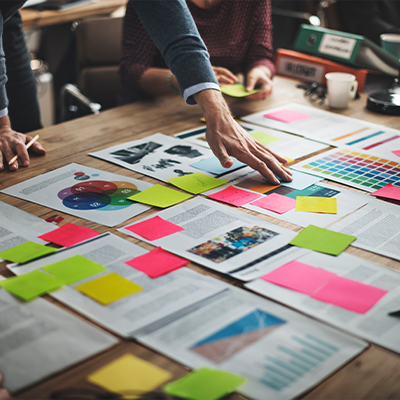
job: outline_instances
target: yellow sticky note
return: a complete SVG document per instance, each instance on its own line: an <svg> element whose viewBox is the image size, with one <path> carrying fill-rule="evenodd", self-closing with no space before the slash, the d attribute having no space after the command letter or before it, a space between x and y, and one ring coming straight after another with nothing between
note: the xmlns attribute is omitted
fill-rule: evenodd
<svg viewBox="0 0 400 400"><path fill-rule="evenodd" d="M134 294L143 290L143 288L123 277L115 273L111 273L106 275L82 284L75 287L75 289L105 306L130 295Z"/></svg>
<svg viewBox="0 0 400 400"><path fill-rule="evenodd" d="M249 134L255 139L255 140L262 144L267 146L273 143L281 141L282 139L266 133L265 132L257 131Z"/></svg>
<svg viewBox="0 0 400 400"><path fill-rule="evenodd" d="M128 199L134 201L162 208L165 208L179 203L192 197L192 196L170 188L158 184L152 185L152 187L132 196L128 197Z"/></svg>
<svg viewBox="0 0 400 400"><path fill-rule="evenodd" d="M147 392L152 391L159 386L173 377L171 373L135 356L131 354L126 354L93 373L87 377L88 381L112 392L121 394L125 398L135 399L139 397L132 394L140 395Z"/></svg>
<svg viewBox="0 0 400 400"><path fill-rule="evenodd" d="M318 197L310 196L296 196L296 211L312 212L317 213L324 213L337 214L337 199L335 198Z"/></svg>
<svg viewBox="0 0 400 400"><path fill-rule="evenodd" d="M228 85L224 85L220 87L221 92L227 95L234 97L244 97L260 92L261 89L255 89L250 91L246 91L246 89L243 84L237 83L236 83Z"/></svg>

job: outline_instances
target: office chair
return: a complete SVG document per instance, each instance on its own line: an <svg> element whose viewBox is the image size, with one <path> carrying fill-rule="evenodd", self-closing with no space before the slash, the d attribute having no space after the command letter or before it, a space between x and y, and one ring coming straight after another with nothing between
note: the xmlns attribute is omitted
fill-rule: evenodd
<svg viewBox="0 0 400 400"><path fill-rule="evenodd" d="M119 85L119 67L121 52L121 38L123 17L98 17L73 23L76 41L76 76L77 85L69 83L62 87L60 97L61 110L60 115L61 122L90 114L96 114L103 110L114 107L116 103L116 97Z"/></svg>

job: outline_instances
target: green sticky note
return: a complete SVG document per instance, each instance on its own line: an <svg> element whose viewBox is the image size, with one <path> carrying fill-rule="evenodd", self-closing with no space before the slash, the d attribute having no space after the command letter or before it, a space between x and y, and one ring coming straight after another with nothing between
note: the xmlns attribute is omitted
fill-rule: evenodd
<svg viewBox="0 0 400 400"><path fill-rule="evenodd" d="M94 275L107 270L106 268L99 264L89 259L80 255L76 255L62 261L42 267L42 269L48 272L57 278L69 284L71 284L87 278Z"/></svg>
<svg viewBox="0 0 400 400"><path fill-rule="evenodd" d="M229 181L217 178L216 178L200 173L195 173L188 175L186 175L179 177L166 180L173 185L178 187L186 191L194 194L198 194L203 192L217 187L227 183Z"/></svg>
<svg viewBox="0 0 400 400"><path fill-rule="evenodd" d="M0 257L5 260L20 263L24 263L34 259L57 251L57 249L39 244L29 241L4 251L0 252Z"/></svg>
<svg viewBox="0 0 400 400"><path fill-rule="evenodd" d="M164 392L170 395L186 399L195 400L216 400L232 392L246 381L246 378L225 371L206 368L202 368L188 374L177 380L167 384L163 388Z"/></svg>
<svg viewBox="0 0 400 400"><path fill-rule="evenodd" d="M161 185L155 184L155 185L139 193L132 196L128 197L129 200L146 204L153 206L164 208L174 205L188 199L192 197L192 196Z"/></svg>
<svg viewBox="0 0 400 400"><path fill-rule="evenodd" d="M245 86L241 84L237 83L233 83L235 84L228 85L224 85L220 87L221 92L227 95L234 97L244 97L260 92L261 89L255 89L250 91L246 91Z"/></svg>
<svg viewBox="0 0 400 400"><path fill-rule="evenodd" d="M30 300L50 291L57 289L63 286L66 283L58 279L39 270L34 270L23 275L6 279L7 280L0 281L0 286L9 292L21 298L26 301Z"/></svg>
<svg viewBox="0 0 400 400"><path fill-rule="evenodd" d="M304 248L305 248L320 252L334 255L338 255L348 247L357 237L325 229L312 225L310 225L301 231L289 244Z"/></svg>
<svg viewBox="0 0 400 400"><path fill-rule="evenodd" d="M279 138L269 134L262 132L256 131L249 134L255 139L255 140L264 145L269 145L276 142L282 141L283 140Z"/></svg>

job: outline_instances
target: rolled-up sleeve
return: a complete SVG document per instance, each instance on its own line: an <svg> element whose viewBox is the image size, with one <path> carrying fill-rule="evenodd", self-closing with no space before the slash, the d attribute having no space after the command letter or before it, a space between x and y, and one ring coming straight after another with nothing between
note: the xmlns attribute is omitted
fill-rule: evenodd
<svg viewBox="0 0 400 400"><path fill-rule="evenodd" d="M0 10L0 111L1 115L0 118L4 117L7 113L8 100L6 92L6 86L7 79L6 70L5 55L3 47L3 25L4 23L2 10Z"/></svg>
<svg viewBox="0 0 400 400"><path fill-rule="evenodd" d="M130 0L131 5L133 6L144 26L163 56L168 66L177 78L181 92L187 104L196 104L192 95L206 89L212 89L219 90L219 85L212 68L206 46L201 38L196 26L184 0Z"/></svg>

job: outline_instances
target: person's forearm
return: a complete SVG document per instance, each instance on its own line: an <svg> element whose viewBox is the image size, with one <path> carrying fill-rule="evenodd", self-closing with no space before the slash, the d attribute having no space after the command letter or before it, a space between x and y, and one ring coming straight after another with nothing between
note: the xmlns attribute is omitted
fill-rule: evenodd
<svg viewBox="0 0 400 400"><path fill-rule="evenodd" d="M161 95L167 95L175 93L179 93L179 88L177 80L174 74L171 76L170 83L174 89L172 89L168 83L167 77L170 72L170 69L154 68L150 68L144 72L140 80L140 87L146 94L154 96Z"/></svg>

